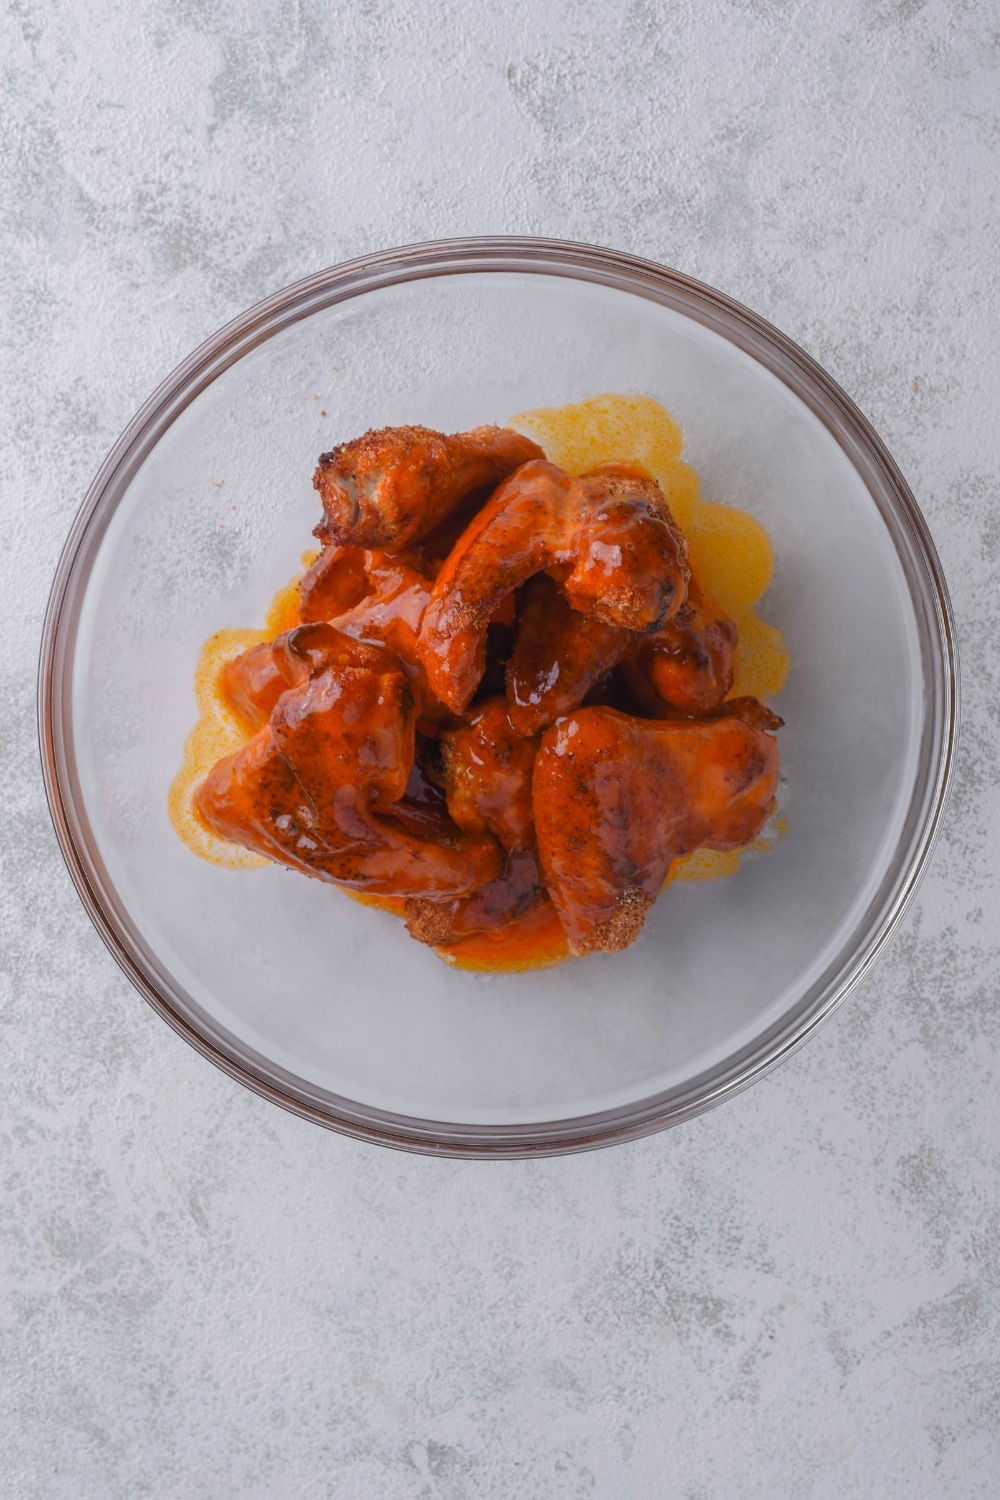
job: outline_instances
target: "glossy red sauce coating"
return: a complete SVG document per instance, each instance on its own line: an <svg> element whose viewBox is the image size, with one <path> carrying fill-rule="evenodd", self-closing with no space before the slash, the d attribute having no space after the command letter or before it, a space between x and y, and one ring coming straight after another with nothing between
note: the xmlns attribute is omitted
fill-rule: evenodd
<svg viewBox="0 0 1000 1500"><path fill-rule="evenodd" d="M737 627L691 576L686 544L654 479L626 465L604 465L577 479L534 455L514 466L517 445L488 438L498 451L499 487L469 490L468 475L483 473L482 434L427 437L427 473L420 479L420 429L388 429L366 436L363 473L350 474L351 444L324 460L327 548L300 581L298 625L226 662L219 680L220 695L254 737L214 766L195 794L196 811L214 833L402 916L412 935L462 967L528 969L591 951L614 951L634 940L674 861L698 848L735 849L753 839L772 810L777 780L777 719L754 700L726 703L735 675ZM393 494L393 526L379 521L379 496ZM392 476L392 452L405 449L407 472Z"/></svg>

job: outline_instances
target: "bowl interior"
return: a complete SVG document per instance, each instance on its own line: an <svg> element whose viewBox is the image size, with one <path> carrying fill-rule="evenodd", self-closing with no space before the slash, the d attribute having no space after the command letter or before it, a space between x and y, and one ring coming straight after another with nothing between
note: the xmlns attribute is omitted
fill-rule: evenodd
<svg viewBox="0 0 1000 1500"><path fill-rule="evenodd" d="M653 1098L709 1089L737 1055L789 1024L852 953L861 922L895 858L917 780L925 709L921 648L910 589L890 532L862 476L808 404L752 356L686 313L597 282L525 271L484 271L405 281L322 307L267 338L228 367L182 409L129 482L87 557L70 660L77 813L117 920L170 1005L237 1062L336 1115L346 1100L366 1117L502 1128L632 1113ZM729 879L673 886L658 903L634 948L527 975L479 976L448 969L389 916L358 906L338 891L277 868L233 873L197 860L178 840L166 815L166 794L196 714L191 677L202 641L220 627L259 626L272 593L297 571L319 509L310 481L317 454L373 426L417 422L451 431L605 391L650 393L679 419L706 498L752 511L771 533L777 569L760 613L783 630L793 666L780 703L784 838Z"/></svg>

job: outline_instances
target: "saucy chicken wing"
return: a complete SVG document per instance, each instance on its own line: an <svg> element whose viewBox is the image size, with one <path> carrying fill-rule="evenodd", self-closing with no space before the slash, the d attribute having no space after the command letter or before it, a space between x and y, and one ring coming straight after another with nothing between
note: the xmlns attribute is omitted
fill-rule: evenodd
<svg viewBox="0 0 1000 1500"><path fill-rule="evenodd" d="M732 620L700 589L688 566L686 545L657 482L630 464L605 464L578 478L557 467L528 438L495 426L447 436L418 426L374 430L321 456L314 478L325 512L316 533L326 548L298 584L298 625L223 664L218 693L254 737L214 765L193 796L197 814L215 834L299 871L399 905L412 936L433 946L459 945L450 957L473 966L495 947L509 957L526 941L536 963L571 954L620 950L636 939L675 859L701 847L734 850L755 837L773 808L778 776L777 717L755 699L726 700L735 680L737 632ZM227 638L210 643L218 661Z"/></svg>
<svg viewBox="0 0 1000 1500"><path fill-rule="evenodd" d="M508 849L530 848L534 842L530 778L539 740L523 737L512 725L504 698L494 698L481 705L459 726L442 731L439 740L443 764L440 777L451 816L459 827L471 832L489 831Z"/></svg>
<svg viewBox="0 0 1000 1500"><path fill-rule="evenodd" d="M474 934L498 930L551 905L539 868L536 850L508 852L500 875L474 892L471 896L447 900L413 897L405 902L404 916L408 931L418 941L434 946L451 944Z"/></svg>
<svg viewBox="0 0 1000 1500"><path fill-rule="evenodd" d="M207 825L221 836L309 874L375 895L405 897L415 893L451 896L466 894L494 879L501 865L501 851L492 836L467 834L439 819L431 839L408 825L403 801L414 763L415 708L409 683L403 673L333 666L280 696L267 724L241 750L216 764L196 795L197 808ZM379 804L394 804L395 817Z"/></svg>
<svg viewBox="0 0 1000 1500"><path fill-rule="evenodd" d="M539 573L525 587L518 617L515 646L506 666L506 687L510 720L521 735L533 735L560 716L581 705L589 689L636 644L637 634L589 617L572 608L551 578Z"/></svg>
<svg viewBox="0 0 1000 1500"><path fill-rule="evenodd" d="M486 624L506 595L537 573L552 572L571 607L607 625L646 633L660 629L682 604L687 586L686 544L672 520L657 482L627 466L607 465L577 479L544 460L525 464L493 494L462 534L438 574L422 624L419 645L432 690L441 701L460 713L471 699L484 670Z"/></svg>
<svg viewBox="0 0 1000 1500"><path fill-rule="evenodd" d="M468 833L492 832L507 852L499 876L467 898L446 902L424 899L409 900L404 910L409 930L418 940L438 945L473 933L503 926L549 902L536 859L531 794L532 768L539 741L520 736L511 725L504 698L486 701L462 726L443 731L439 741L442 763L439 779L445 791L449 813L457 825Z"/></svg>
<svg viewBox="0 0 1000 1500"><path fill-rule="evenodd" d="M422 618L430 597L431 582L405 559L383 551L371 550L364 553L368 592L354 607L330 621L339 632L369 646L381 645L393 653L410 681L417 699L418 714L437 719L447 712L431 691L418 649L418 634Z"/></svg>
<svg viewBox="0 0 1000 1500"><path fill-rule="evenodd" d="M432 531L461 502L474 491L491 489L525 462L545 456L535 443L515 432L495 426L486 426L449 436L419 425L373 430L322 455L312 481L324 505L324 517L313 533L325 544L370 548L401 548Z"/></svg>
<svg viewBox="0 0 1000 1500"><path fill-rule="evenodd" d="M734 683L736 664L737 629L731 620L699 587L691 574L686 600L662 629L646 637L592 620L572 609L546 575L538 575L524 588L516 642L505 673L511 721L522 734L532 734L584 702L592 686L619 664L622 679L618 696L627 701L631 709L651 718L702 717L717 711Z"/></svg>
<svg viewBox="0 0 1000 1500"><path fill-rule="evenodd" d="M546 729L533 768L533 807L543 876L573 949L578 953L623 949L636 938L674 860L702 846L734 850L754 837L765 821L774 802L778 772L777 742L768 731L781 723L760 704L731 706L737 711L709 721L676 720L661 722L640 720L605 707L583 708Z"/></svg>
<svg viewBox="0 0 1000 1500"><path fill-rule="evenodd" d="M640 709L655 719L679 714L701 716L716 711L732 688L736 669L737 630L733 622L699 587L692 574L687 599L670 621L656 634L639 642L624 660L621 668L630 691Z"/></svg>
<svg viewBox="0 0 1000 1500"><path fill-rule="evenodd" d="M223 699L250 725L257 729L266 723L282 694L331 666L349 666L384 672L399 669L393 654L380 645L361 642L325 623L313 623L296 627L280 635L272 642L259 643L224 665L220 683Z"/></svg>
<svg viewBox="0 0 1000 1500"><path fill-rule="evenodd" d="M383 646L394 654L415 688L419 713L433 717L447 711L433 699L417 649L417 637L422 616L430 596L431 581L417 565L421 560L416 553L397 554L378 549L334 547L328 549L304 576L300 585L300 617L305 620L330 623L342 634L372 646Z"/></svg>

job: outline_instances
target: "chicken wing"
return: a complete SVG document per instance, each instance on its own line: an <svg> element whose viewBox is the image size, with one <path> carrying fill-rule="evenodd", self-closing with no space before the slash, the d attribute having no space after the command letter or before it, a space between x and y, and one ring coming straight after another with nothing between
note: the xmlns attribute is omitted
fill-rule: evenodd
<svg viewBox="0 0 1000 1500"><path fill-rule="evenodd" d="M552 572L570 605L586 616L616 627L645 632L659 630L683 603L687 584L686 543L674 524L656 482L628 467L609 464L577 480L546 461L526 463L496 491L459 539L437 576L421 629L419 647L433 693L458 713L470 702L485 667L485 625L505 596L538 572Z"/></svg>
<svg viewBox="0 0 1000 1500"><path fill-rule="evenodd" d="M439 742L444 766L439 780L446 794L449 811L456 824L467 831L489 831L508 849L527 849L534 844L531 795L531 775L539 740L522 737L512 726L504 698L494 698L481 705L460 726L442 731Z"/></svg>
<svg viewBox="0 0 1000 1500"><path fill-rule="evenodd" d="M373 803L401 805L414 763L415 710L411 688L401 671L379 673L352 667L332 667L281 695L268 722L240 751L216 764L195 798L203 820L219 835L311 875L375 895L407 897L414 894L464 895L494 879L501 865L500 847L490 835L465 834L452 824L436 827L433 840L407 826L405 812L393 817Z"/></svg>
<svg viewBox="0 0 1000 1500"><path fill-rule="evenodd" d="M331 622L339 632L369 646L382 645L394 654L414 689L420 715L432 718L441 717L446 711L431 691L418 647L418 635L423 615L430 598L431 581L404 559L379 550L369 550L364 553L368 592L353 608L333 618Z"/></svg>
<svg viewBox="0 0 1000 1500"><path fill-rule="evenodd" d="M622 670L627 686L640 709L656 719L680 714L700 717L717 710L732 688L736 669L737 629L732 621L717 604L702 592L692 574L687 599L671 620L656 634L639 642L623 661Z"/></svg>
<svg viewBox="0 0 1000 1500"><path fill-rule="evenodd" d="M717 711L734 683L736 664L737 628L720 607L700 590L692 573L685 602L661 630L648 637L601 623L574 611L546 575L538 575L524 588L515 647L507 665L506 682L511 720L520 733L532 734L583 703L593 685L620 663L621 680L617 696L632 710L653 718L702 717Z"/></svg>
<svg viewBox="0 0 1000 1500"><path fill-rule="evenodd" d="M549 902L537 863L531 799L531 775L538 739L525 739L513 729L503 697L487 701L462 725L442 732L439 741L442 763L439 777L453 822L468 833L492 832L507 852L500 875L468 897L447 902L416 898L406 903L405 916L411 935L424 942L441 945L478 931L499 928Z"/></svg>
<svg viewBox="0 0 1000 1500"><path fill-rule="evenodd" d="M397 669L398 664L392 654L383 647L359 642L324 622L294 627L270 642L259 643L224 665L221 675L221 690L224 700L255 730L266 723L282 693L333 665L358 667L383 672Z"/></svg>
<svg viewBox="0 0 1000 1500"><path fill-rule="evenodd" d="M382 547L400 548L431 532L471 491L491 489L527 461L545 457L537 444L515 432L492 425L449 436L418 425L373 430L322 455L312 481L324 505L324 517L313 533L325 544L371 548Z"/></svg>
<svg viewBox="0 0 1000 1500"><path fill-rule="evenodd" d="M304 623L326 621L350 609L369 593L371 588L365 568L367 554L364 548L333 546L327 547L299 581L299 618Z"/></svg>
<svg viewBox="0 0 1000 1500"><path fill-rule="evenodd" d="M525 586L518 616L515 646L506 668L506 688L510 721L521 735L534 735L562 714L580 706L591 687L637 643L636 633L589 617L573 609L550 577L539 573Z"/></svg>
<svg viewBox="0 0 1000 1500"><path fill-rule="evenodd" d="M431 582L403 559L379 550L333 549L329 552L347 554L348 576L330 588L344 559L338 558L319 579L319 587L303 594L307 614L323 612L322 616L279 636L274 642L256 645L224 667L221 686L224 698L254 728L264 725L282 692L331 665L350 665L384 671L402 668L416 692L419 713L435 718L447 711L432 698L417 650L417 631L430 594ZM347 596L358 601L339 610L337 603ZM332 618L325 611L333 606Z"/></svg>
<svg viewBox="0 0 1000 1500"><path fill-rule="evenodd" d="M407 900L404 907L404 917L408 931L418 941L434 946L450 944L477 933L495 931L551 905L541 877L535 850L508 853L500 874L469 896L447 900L413 897Z"/></svg>
<svg viewBox="0 0 1000 1500"><path fill-rule="evenodd" d="M540 859L546 885L575 952L617 951L635 940L674 859L704 845L717 849L736 849L754 837L768 816L776 793L778 770L777 742L769 731L781 722L753 700L745 700L733 713L707 721L676 720L657 722L637 719L605 707L583 708L546 729L533 768L533 804Z"/></svg>

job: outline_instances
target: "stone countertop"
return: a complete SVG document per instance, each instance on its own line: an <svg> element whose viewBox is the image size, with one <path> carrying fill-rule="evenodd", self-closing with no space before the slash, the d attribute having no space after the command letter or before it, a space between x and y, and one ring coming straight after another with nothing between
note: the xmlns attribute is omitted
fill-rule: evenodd
<svg viewBox="0 0 1000 1500"><path fill-rule="evenodd" d="M0 1495L6 1500L577 1500L969 1499L995 1495L1000 1463L1000 1156L997 881L1000 875L998 446L1000 41L989 5L937 0L725 0L565 4L291 0L16 0L0 19L3 567L3 932L0 999ZM48 587L69 523L102 457L147 393L205 336L254 301L315 269L366 251L442 235L535 233L607 244L679 267L759 310L831 371L883 434L929 520L952 590L963 655L964 729L959 771L943 833L917 898L880 964L805 1048L753 1089L688 1126L613 1150L519 1165L431 1161L359 1145L278 1111L210 1067L161 1022L124 979L85 916L56 848L41 787L34 715L35 658Z"/></svg>

